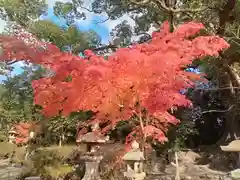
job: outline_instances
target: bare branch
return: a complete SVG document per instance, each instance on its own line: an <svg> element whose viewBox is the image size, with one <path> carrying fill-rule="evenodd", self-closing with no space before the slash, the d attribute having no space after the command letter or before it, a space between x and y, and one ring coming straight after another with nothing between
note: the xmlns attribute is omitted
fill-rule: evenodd
<svg viewBox="0 0 240 180"><path fill-rule="evenodd" d="M92 49L93 52L96 52L105 50L110 49L114 50L120 47L116 45L110 43L110 44L103 46ZM150 40L149 38L146 42L147 44L151 39L151 35L147 33L141 33L137 35L145 35L150 36Z"/></svg>
<svg viewBox="0 0 240 180"><path fill-rule="evenodd" d="M83 9L89 11L87 12L92 12L94 11L90 9L80 5L79 7Z"/></svg>
<svg viewBox="0 0 240 180"><path fill-rule="evenodd" d="M146 5L152 4L152 3L156 5L164 11L168 13L194 13L204 11L208 9L213 9L217 10L221 11L220 10L216 8L210 7L207 5L205 5L201 8L193 9L189 8L185 8L181 9L182 8L176 9L173 7L168 7L165 2L164 0L146 0L140 1L134 0L130 0L130 2L134 4L143 6Z"/></svg>
<svg viewBox="0 0 240 180"><path fill-rule="evenodd" d="M17 60L12 60L14 61L6 62L6 65L11 65L19 61Z"/></svg>
<svg viewBox="0 0 240 180"><path fill-rule="evenodd" d="M210 88L206 89L202 88L195 88L195 90L209 91L218 91L223 90L236 89L240 89L240 87L224 87L220 88Z"/></svg>
<svg viewBox="0 0 240 180"><path fill-rule="evenodd" d="M139 36L142 35L151 36L149 33L145 32L141 32L136 34Z"/></svg>
<svg viewBox="0 0 240 180"><path fill-rule="evenodd" d="M94 24L99 24L104 23L110 19L110 17L106 18L105 20L99 21L94 20Z"/></svg>
<svg viewBox="0 0 240 180"><path fill-rule="evenodd" d="M222 35L226 32L225 31L226 23L228 22L230 13L232 12L235 6L237 1L235 0L228 0L224 7L223 8L219 13L219 27L217 31L217 34Z"/></svg>
<svg viewBox="0 0 240 180"><path fill-rule="evenodd" d="M224 110L213 110L203 111L202 114L211 113L215 112L216 113L222 113L230 111L234 106L235 105L231 105L228 109Z"/></svg>
<svg viewBox="0 0 240 180"><path fill-rule="evenodd" d="M138 5L145 5L150 3L152 1L150 0L145 0L141 1L133 0L128 0L132 3Z"/></svg>
<svg viewBox="0 0 240 180"><path fill-rule="evenodd" d="M202 7L204 8L190 9L191 8L183 9L176 9L170 8L170 12L177 13L184 13L182 12L189 13L194 13L204 11L210 8L208 7Z"/></svg>
<svg viewBox="0 0 240 180"><path fill-rule="evenodd" d="M164 0L156 0L156 1L161 8L167 12L178 13L184 13L182 12L189 13L193 13L197 12L204 11L210 8L209 6L204 6L201 8L194 9L188 8L180 9L176 9L172 7L167 7Z"/></svg>
<svg viewBox="0 0 240 180"><path fill-rule="evenodd" d="M239 74L238 74L236 69L228 65L227 67L230 75L233 77L234 81L235 84L236 82L236 86L239 86L240 88L240 79Z"/></svg>
<svg viewBox="0 0 240 180"><path fill-rule="evenodd" d="M96 48L92 49L92 51L96 51L94 52L99 51L100 51L108 49L117 49L118 47L118 46L111 44L103 46Z"/></svg>

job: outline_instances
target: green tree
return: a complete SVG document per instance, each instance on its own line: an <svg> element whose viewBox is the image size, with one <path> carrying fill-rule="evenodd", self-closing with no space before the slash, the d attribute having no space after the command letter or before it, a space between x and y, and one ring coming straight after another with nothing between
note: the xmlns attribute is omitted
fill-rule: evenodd
<svg viewBox="0 0 240 180"><path fill-rule="evenodd" d="M39 18L39 16L47 10L47 6L45 2L45 0L0 0L0 8L1 6L0 15L1 19L5 20L5 21L9 22L13 21L20 25L25 27L28 26L28 23Z"/></svg>
<svg viewBox="0 0 240 180"><path fill-rule="evenodd" d="M1 94L1 116L8 120L9 123L17 122L22 121L29 121L39 120L40 116L39 111L38 113L39 108L33 104L33 90L31 86L31 84L32 80L37 79L44 76L45 70L42 68L38 66L32 67L34 66L27 66L23 67L24 71L22 74L14 76L13 77L9 76L7 78L3 83L2 87L3 91Z"/></svg>
<svg viewBox="0 0 240 180"><path fill-rule="evenodd" d="M79 123L77 122L83 122L87 120L92 117L92 116L91 112L74 112L68 117L57 116L49 119L46 123L46 127L47 131L45 135L46 135L46 139L47 139L51 142L59 143L57 144L60 146L64 143L70 143L75 142L78 129L79 128L75 126Z"/></svg>
<svg viewBox="0 0 240 180"><path fill-rule="evenodd" d="M46 40L51 42L56 45L63 51L70 51L71 53L78 54L86 49L90 49L98 47L101 41L101 38L93 31L82 32L74 25L72 25L68 27L60 27L57 25L49 21L45 20L38 20L40 21L32 22L29 26L29 31L38 37L38 38Z"/></svg>
<svg viewBox="0 0 240 180"><path fill-rule="evenodd" d="M225 116L226 121L223 122L224 126L224 134L222 138L223 141L230 140L239 137L239 115L240 80L239 49L240 35L239 30L240 24L239 20L240 4L240 0L193 0L195 1L185 0L178 1L174 0L129 0L117 0L113 1L109 0L94 0L91 5L91 7L85 7L83 2L72 0L66 4L62 3L56 14L60 16L64 14L72 15L81 13L81 8L99 14L104 13L109 17L106 19L115 20L127 14L135 23L134 27L132 27L126 22L121 23L114 28L112 34L122 40L121 45L124 45L127 40L134 36L148 33L151 27L159 28L159 25L165 20L169 20L171 24L171 30L177 25L189 20L201 21L207 28L205 33L216 34L225 38L231 44L231 48L221 54L221 56L210 61L196 61L192 67L200 69L208 74L208 78L211 82L212 86L202 91L214 91L218 93L225 111L218 109L212 109L216 112L221 112L221 116ZM213 106L207 108L215 108ZM131 42L128 40L127 44Z"/></svg>
<svg viewBox="0 0 240 180"><path fill-rule="evenodd" d="M222 119L227 119L223 122L224 126L224 131L223 140L233 139L239 136L239 115L240 80L240 69L238 57L239 57L239 42L240 37L239 30L240 24L239 20L240 4L239 0L192 0L194 1L186 0L177 1L175 0L129 0L131 1L123 0L94 0L90 7L84 7L83 1L72 0L66 3L59 2L55 4L54 10L56 15L67 20L67 28L61 28L48 24L50 22L31 21L32 24L27 26L32 32L41 38L55 43L63 50L68 49L75 53L79 53L87 46L93 48L99 46L98 39L92 36L94 40L89 43L84 43L80 37L76 36L76 28L72 25L76 19L82 18L86 18L85 10L98 14L104 13L108 16L106 20L115 20L127 15L136 23L133 27L129 22L125 21L116 26L111 32L112 36L120 41L119 45L124 46L131 44L132 36L140 36L141 41L149 40L151 37L148 33L152 28L158 30L160 24L165 20L169 20L171 24L171 31L177 25L189 20L200 21L206 26L206 31L201 33L218 34L226 39L231 44L231 48L221 54L221 56L210 61L206 57L205 61L198 60L192 64L192 68L197 68L208 74L208 78L212 85L200 91L211 91L212 95L216 93L219 96L218 101L222 106L217 106L210 100L211 106L206 107L204 103L201 103L200 108L205 111L220 112L215 117L215 122L220 115ZM51 27L54 31L48 30L44 31L45 26ZM66 38L65 33L71 32L70 39ZM16 17L11 15L8 17L15 17L14 21L18 22ZM210 101L201 97L204 102ZM109 45L110 48L116 48L116 46ZM197 105L198 100L194 100ZM77 43L81 40L81 44ZM10 0L4 1L11 2ZM41 25L38 23L44 23ZM220 107L222 109L216 109ZM6 11L11 11L6 9Z"/></svg>
<svg viewBox="0 0 240 180"><path fill-rule="evenodd" d="M213 112L222 114L220 116L224 116L225 121L223 121L224 131L223 135L219 142L220 143L227 142L239 137L239 103L238 103L240 95L239 92L240 83L239 78L240 73L239 68L239 62L238 58L239 54L239 29L240 23L239 18L240 6L239 1L235 0L228 0L226 1L206 1L209 5L204 11L200 11L193 16L188 17L191 20L199 20L203 22L206 26L209 33L214 33L225 38L230 43L231 47L214 60L206 63L202 63L201 61L197 61L195 65L201 69L208 74L208 78L211 80L212 84L209 88L206 88L201 91L211 91L219 96L221 100L220 102L224 108L224 110L220 109L213 109ZM201 1L194 1L196 2L187 4L191 8L201 6ZM212 111L212 109L207 111Z"/></svg>
<svg viewBox="0 0 240 180"><path fill-rule="evenodd" d="M31 85L31 81L46 75L46 70L39 66L24 66L24 71L22 74L14 76L10 76L12 69L11 64L1 63L2 74L7 74L7 79L1 87L2 91L0 100L1 106L1 124L7 124L6 128L13 123L21 121L38 120L42 119L42 124L48 130L43 132L45 139L49 138L48 134L51 134L51 139L55 141L62 141L64 136L67 139L75 139L76 131L76 124L79 119L69 118L64 119L60 116L52 119L47 119L41 116L39 112L41 107L35 106L33 103L33 91ZM100 45L101 39L96 32L92 31L83 32L78 29L78 27L73 24L69 23L65 26L61 27L48 20L40 20L39 16L46 12L47 8L45 1L19 0L0 0L0 5L1 9L0 14L0 18L4 19L7 23L7 25L4 33L10 34L14 32L15 25L19 25L40 39L51 42L59 47L63 51L69 51L77 55L87 49L97 48Z"/></svg>
<svg viewBox="0 0 240 180"><path fill-rule="evenodd" d="M0 18L6 20L7 24L11 25L14 23L21 26L29 31L39 38L53 43L58 46L62 50L66 51L70 51L73 53L78 54L86 49L98 47L102 39L93 31L82 32L73 24L68 24L64 27L60 27L52 22L45 20L40 20L39 17L44 13L46 13L47 7L46 2L41 0L1 0L0 3L1 10L0 13ZM12 26L7 26L6 31L8 33L12 33Z"/></svg>
<svg viewBox="0 0 240 180"><path fill-rule="evenodd" d="M13 76L8 76L7 78L0 87L0 123L1 129L8 130L11 125L19 122L36 121L40 121L42 126L42 132L40 132L41 140L37 143L50 144L57 143L61 145L66 142L74 142L75 140L77 130L76 126L78 123L78 121L83 121L88 119L91 117L91 113L87 112L77 112L73 113L70 117L66 118L60 116L54 117L49 119L42 116L40 112L41 107L34 105L33 100L33 90L31 84L32 80L38 79L42 77L46 76L47 71L40 66L27 65L23 67L23 73Z"/></svg>

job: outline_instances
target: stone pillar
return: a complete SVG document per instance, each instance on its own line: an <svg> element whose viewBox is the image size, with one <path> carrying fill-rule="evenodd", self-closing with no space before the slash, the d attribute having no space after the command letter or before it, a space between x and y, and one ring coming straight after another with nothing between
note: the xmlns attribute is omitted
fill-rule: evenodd
<svg viewBox="0 0 240 180"><path fill-rule="evenodd" d="M128 179L133 180L144 180L144 179L146 175L144 171L143 173L143 161L145 160L143 152L140 151L139 145L136 141L132 143L132 150L131 150L123 156L123 160L127 163L127 170L128 171L124 172L124 176Z"/></svg>
<svg viewBox="0 0 240 180"><path fill-rule="evenodd" d="M94 157L88 156L86 156L84 157L86 168L85 174L82 180L101 180L99 172L99 165L103 157L101 156L92 156Z"/></svg>
<svg viewBox="0 0 240 180"><path fill-rule="evenodd" d="M28 177L24 179L26 180L41 180L41 178L37 176L31 176L33 177Z"/></svg>
<svg viewBox="0 0 240 180"><path fill-rule="evenodd" d="M232 179L240 179L240 140L235 140L231 142L230 142L228 146L220 146L221 149L226 152L234 152L238 153L238 157L237 161L238 169L236 169L230 172L230 177L231 175Z"/></svg>

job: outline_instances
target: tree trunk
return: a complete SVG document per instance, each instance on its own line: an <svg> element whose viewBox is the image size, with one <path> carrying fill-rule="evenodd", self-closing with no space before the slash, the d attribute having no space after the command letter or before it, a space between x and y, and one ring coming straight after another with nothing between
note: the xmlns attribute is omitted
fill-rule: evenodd
<svg viewBox="0 0 240 180"><path fill-rule="evenodd" d="M59 138L59 147L63 146L62 145L62 135L60 135Z"/></svg>
<svg viewBox="0 0 240 180"><path fill-rule="evenodd" d="M217 144L222 145L226 145L230 143L232 141L236 139L239 139L240 135L240 130L238 120L234 113L234 112L230 111L232 112L228 113L228 114L232 113L232 115L228 115L227 118L228 118L225 123L225 131L223 135Z"/></svg>
<svg viewBox="0 0 240 180"><path fill-rule="evenodd" d="M227 107L225 108L229 108L231 105L233 108L226 112L225 117L225 131L222 137L217 144L224 144L228 143L233 140L238 138L239 136L240 129L238 124L237 109L238 109L237 98L240 94L238 89L234 89L233 87L239 87L240 82L236 73L234 76L232 71L231 73L229 68L223 68L221 72L221 76L219 73L219 81L218 79L219 87L221 88L225 87L229 87L229 89L224 90L220 90L220 93L222 98L225 103L226 101Z"/></svg>
<svg viewBox="0 0 240 180"><path fill-rule="evenodd" d="M175 152L175 157L176 171L176 175L175 179L178 180L180 180L180 172L179 167L178 154L179 153Z"/></svg>
<svg viewBox="0 0 240 180"><path fill-rule="evenodd" d="M222 75L218 76L219 87L240 87L240 79L236 71L230 67L231 57L225 57L225 55L221 53L220 56L223 58L215 64L218 68L218 72ZM236 107L232 109L226 114L226 126L224 134L220 140L219 143L229 142L229 141L237 138L237 132L239 132L236 115L235 113L237 109L236 110ZM219 13L219 26L217 32L218 36L224 36L225 32L226 25L230 18L231 13L234 9L237 3L237 0L227 0L222 9ZM236 97L240 94L238 89L232 89L225 90L221 92L223 96L223 97L228 103L226 104L236 106Z"/></svg>
<svg viewBox="0 0 240 180"><path fill-rule="evenodd" d="M140 148L143 153L145 158L147 157L146 154L146 133L144 129L144 126L146 125L144 125L142 113L140 111L139 118L138 116L140 123L140 125L142 133L141 132L142 135L140 144Z"/></svg>

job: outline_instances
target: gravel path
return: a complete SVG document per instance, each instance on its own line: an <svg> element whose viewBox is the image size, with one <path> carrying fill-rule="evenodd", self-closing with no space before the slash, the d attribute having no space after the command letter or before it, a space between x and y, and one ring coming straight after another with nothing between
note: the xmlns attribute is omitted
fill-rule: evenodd
<svg viewBox="0 0 240 180"><path fill-rule="evenodd" d="M8 164L9 161L7 160L0 160L0 180L16 180L16 178L20 175L22 168L23 167L16 167L9 165Z"/></svg>

